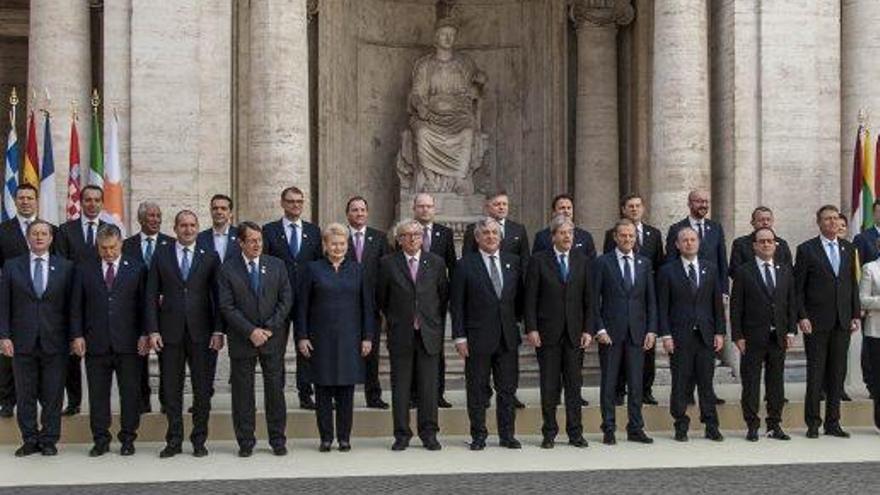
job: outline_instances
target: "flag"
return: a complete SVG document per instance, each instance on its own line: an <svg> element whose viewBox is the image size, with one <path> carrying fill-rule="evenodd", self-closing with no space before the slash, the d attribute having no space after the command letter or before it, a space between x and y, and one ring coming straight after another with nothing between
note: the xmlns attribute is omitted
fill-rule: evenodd
<svg viewBox="0 0 880 495"><path fill-rule="evenodd" d="M58 203L56 191L56 179L54 165L54 160L51 131L51 117L47 111L45 114L43 152L43 161L40 176L40 194L39 198L40 204L39 212L41 218L53 224L58 224Z"/></svg>
<svg viewBox="0 0 880 495"><path fill-rule="evenodd" d="M16 123L16 106L14 102L9 113L10 121L10 130L8 135L7 146L5 152L5 168L2 209L2 219L3 221L13 218L16 214L16 209L14 199L18 186L18 178L20 159L20 146L17 139L17 135L15 127Z"/></svg>
<svg viewBox="0 0 880 495"><path fill-rule="evenodd" d="M80 217L81 210L80 197L81 182L80 173L79 139L76 124L76 118L75 115L71 122L69 161L68 189L66 210L68 220L76 219Z"/></svg>
<svg viewBox="0 0 880 495"><path fill-rule="evenodd" d="M39 172L39 163L34 114L32 110L29 115L25 157L20 179L22 184L29 184L39 191L40 187Z"/></svg>
<svg viewBox="0 0 880 495"><path fill-rule="evenodd" d="M124 222L123 190L121 180L118 134L118 117L114 111L113 117L110 123L110 130L108 142L108 153L106 165L104 172L104 208L115 220L115 224L121 226Z"/></svg>
<svg viewBox="0 0 880 495"><path fill-rule="evenodd" d="M850 233L854 236L863 230L870 228L874 224L872 215L873 203L877 195L877 173L874 162L869 131L861 124L858 129L853 155L853 166Z"/></svg>
<svg viewBox="0 0 880 495"><path fill-rule="evenodd" d="M88 184L96 185L103 188L104 184L104 175L103 152L101 140L101 128L99 122L97 108L94 108L92 114L92 125L90 145L90 170Z"/></svg>

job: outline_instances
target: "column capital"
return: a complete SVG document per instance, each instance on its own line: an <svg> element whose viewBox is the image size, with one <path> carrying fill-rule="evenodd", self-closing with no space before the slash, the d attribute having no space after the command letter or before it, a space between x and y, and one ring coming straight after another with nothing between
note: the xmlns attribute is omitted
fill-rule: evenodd
<svg viewBox="0 0 880 495"><path fill-rule="evenodd" d="M635 11L631 4L630 0L570 0L569 7L569 16L575 27L579 29L585 25L600 27L609 25L624 26L633 21L635 16Z"/></svg>

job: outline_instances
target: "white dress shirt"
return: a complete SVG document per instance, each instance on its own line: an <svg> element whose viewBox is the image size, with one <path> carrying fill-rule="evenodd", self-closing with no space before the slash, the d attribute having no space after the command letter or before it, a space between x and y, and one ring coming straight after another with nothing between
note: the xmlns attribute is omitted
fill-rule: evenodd
<svg viewBox="0 0 880 495"><path fill-rule="evenodd" d="M187 246L182 245L180 242L176 242L175 245L178 267L181 266L183 258L183 252L184 248L189 249L188 258L189 265L191 269L193 261L195 250L195 243Z"/></svg>
<svg viewBox="0 0 880 495"><path fill-rule="evenodd" d="M290 244L291 225L296 224L297 244L300 250L302 247L303 223L301 219L298 219L294 222L290 220L285 216L282 220L282 224L284 228L284 234L287 241L288 245Z"/></svg>
<svg viewBox="0 0 880 495"><path fill-rule="evenodd" d="M690 265L694 265L697 281L697 287L701 286L701 278L702 280L700 268L699 260L696 256L693 261L688 260L683 256L680 257L686 275L689 276L689 269Z"/></svg>
<svg viewBox="0 0 880 495"><path fill-rule="evenodd" d="M756 256L755 258L758 268L761 277L765 284L767 283L765 276L765 263L769 263L770 274L774 288L776 285L776 268L773 259L766 261Z"/></svg>
<svg viewBox="0 0 880 495"><path fill-rule="evenodd" d="M634 258L635 254L631 251L628 253L624 253L615 247L615 253L617 257L618 265L622 277L626 276L625 275L625 270L624 263L630 264L629 265L633 280L631 281L635 284L635 271ZM628 257L628 260L623 258Z"/></svg>
<svg viewBox="0 0 880 495"><path fill-rule="evenodd" d="M701 219L697 219L689 215L688 218L690 225L699 235L700 231L699 225L702 225L703 229L703 233L705 236L707 224L706 222L706 218Z"/></svg>
<svg viewBox="0 0 880 495"><path fill-rule="evenodd" d="M121 259L121 255L111 262L114 268L114 275L118 275ZM109 267L109 263L103 259L101 263L102 265L102 275L105 280Z"/></svg>
<svg viewBox="0 0 880 495"><path fill-rule="evenodd" d="M22 215L17 215L18 220L19 224L23 237L27 238L27 226L32 223L37 219L36 215L29 218L21 216Z"/></svg>
<svg viewBox="0 0 880 495"><path fill-rule="evenodd" d="M838 250L838 262L842 264L842 261L839 250L840 250L840 245L838 239L836 238L832 240L820 235L821 240L823 249L828 260L833 266L833 262L829 253L830 246L834 245L834 248Z"/></svg>
<svg viewBox="0 0 880 495"><path fill-rule="evenodd" d="M93 223L93 232L94 238L96 242L97 236L97 231L100 224L100 215L93 219L89 219L83 214L80 219L81 221L81 227L83 234L83 240L88 239L89 222Z"/></svg>
<svg viewBox="0 0 880 495"><path fill-rule="evenodd" d="M212 234L213 244L214 248L218 255L221 261L225 259L225 256L228 245L229 239L228 235L229 231L229 225L226 225L222 231L217 230L212 228Z"/></svg>
<svg viewBox="0 0 880 495"><path fill-rule="evenodd" d="M49 265L49 260L50 256L49 251L41 255L37 255L30 251L30 266L31 280L33 280L35 272L36 266L35 260L39 257L42 261L43 279L44 284L43 291L47 285L48 287L49 274L50 270Z"/></svg>
<svg viewBox="0 0 880 495"><path fill-rule="evenodd" d="M146 258L147 248L149 244L147 239L152 239L153 254L155 254L158 246L158 234L148 235L142 232L139 233L140 239L140 243L142 259Z"/></svg>
<svg viewBox="0 0 880 495"><path fill-rule="evenodd" d="M642 222L638 222L636 225L637 235L637 241L639 246L641 246L645 243L643 242L644 238L644 226Z"/></svg>
<svg viewBox="0 0 880 495"><path fill-rule="evenodd" d="M246 269L250 275L251 272L250 263L252 261L255 263L255 268L259 270L260 262L260 258L259 256L253 259L254 260L249 260L243 253L242 257L244 261Z"/></svg>

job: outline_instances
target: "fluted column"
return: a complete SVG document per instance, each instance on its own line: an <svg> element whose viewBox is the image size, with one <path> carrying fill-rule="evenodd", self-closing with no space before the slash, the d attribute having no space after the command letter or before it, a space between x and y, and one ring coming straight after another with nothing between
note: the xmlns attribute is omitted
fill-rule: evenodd
<svg viewBox="0 0 880 495"><path fill-rule="evenodd" d="M59 210L59 219L67 218L63 211L66 203L70 128L71 102L75 101L80 118L78 125L80 141L81 173L88 169L91 108L89 98L91 85L90 46L90 19L89 2L84 0L30 0L28 55L28 88L36 92L36 100L30 93L27 97L28 107L33 110L39 119L38 132L39 143L43 141L43 129L39 109L48 109L54 117L52 130ZM51 101L46 100L47 89Z"/></svg>
<svg viewBox="0 0 880 495"><path fill-rule="evenodd" d="M263 221L280 216L279 195L284 186L298 186L304 193L307 201L306 217L311 206L309 116L308 39L307 35L308 11L307 0L266 0L250 3L250 51L248 141L248 158L240 166L245 170L239 181L239 191L243 204L242 218Z"/></svg>
<svg viewBox="0 0 880 495"><path fill-rule="evenodd" d="M579 0L571 5L570 16L577 28L578 64L576 118L576 157L574 179L576 201L576 219L595 235L601 234L618 216L619 170L618 103L617 70L617 36L618 26L626 25L633 20L634 12L629 0Z"/></svg>
<svg viewBox="0 0 880 495"><path fill-rule="evenodd" d="M652 222L664 228L684 216L687 190L698 188L709 189L711 180L708 69L708 47L707 0L664 0L655 2L654 16L653 111L650 181L651 186L650 211Z"/></svg>

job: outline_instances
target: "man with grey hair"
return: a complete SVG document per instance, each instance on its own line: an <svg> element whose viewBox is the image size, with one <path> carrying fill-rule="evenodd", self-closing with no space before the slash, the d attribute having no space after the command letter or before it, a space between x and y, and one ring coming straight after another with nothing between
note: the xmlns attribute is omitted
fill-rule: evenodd
<svg viewBox="0 0 880 495"><path fill-rule="evenodd" d="M490 374L493 378L497 397L496 415L501 447L513 449L521 448L520 442L514 437L515 411L513 400L517 385L517 362L520 337L518 324L522 315L524 290L519 256L500 251L501 232L499 224L491 217L476 222L475 233L478 249L477 253L466 253L458 262L452 276L450 307L452 318L452 331L458 353L465 361L467 404L472 439L471 450L484 450L488 433L486 426L487 391Z"/></svg>
<svg viewBox="0 0 880 495"><path fill-rule="evenodd" d="M144 201L139 204L137 211L137 220L141 230L123 241L122 251L125 256L138 260L149 270L156 249L173 244L174 238L160 232L162 221L162 213L158 204L151 201ZM151 397L152 392L149 381L149 355L142 357L141 391L142 412L147 413L152 412ZM164 413L163 394L159 391L159 398ZM161 376L160 378L160 389L161 391Z"/></svg>

